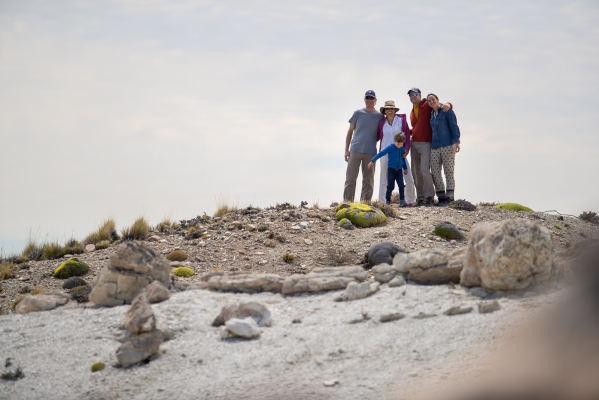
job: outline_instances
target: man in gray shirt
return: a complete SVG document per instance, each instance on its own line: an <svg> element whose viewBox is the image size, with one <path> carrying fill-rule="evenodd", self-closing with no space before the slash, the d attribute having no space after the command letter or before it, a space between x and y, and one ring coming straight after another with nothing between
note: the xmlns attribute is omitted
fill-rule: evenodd
<svg viewBox="0 0 599 400"><path fill-rule="evenodd" d="M357 177L361 166L362 172L362 186L360 199L370 201L373 193L375 168L369 169L368 164L377 153L376 147L377 137L377 131L380 120L385 117L379 111L375 109L376 101L375 91L369 90L365 94L365 108L355 111L349 121L350 125L346 136L345 155L345 161L348 163L346 173L346 177L343 200L352 202L354 201Z"/></svg>

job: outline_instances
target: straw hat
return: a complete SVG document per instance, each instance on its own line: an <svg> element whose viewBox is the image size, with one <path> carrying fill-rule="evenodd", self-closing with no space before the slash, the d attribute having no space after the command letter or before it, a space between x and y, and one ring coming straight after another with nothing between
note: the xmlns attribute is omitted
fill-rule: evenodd
<svg viewBox="0 0 599 400"><path fill-rule="evenodd" d="M380 112L383 114L385 113L385 109L391 108L397 110L395 111L399 111L399 107L397 107L395 106L395 102L392 100L387 100L389 101L385 101L384 106L380 108Z"/></svg>

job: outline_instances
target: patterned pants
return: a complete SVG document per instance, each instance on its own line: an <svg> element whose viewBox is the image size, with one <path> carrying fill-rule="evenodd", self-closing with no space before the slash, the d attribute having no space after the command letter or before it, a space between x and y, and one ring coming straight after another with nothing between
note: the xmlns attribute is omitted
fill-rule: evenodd
<svg viewBox="0 0 599 400"><path fill-rule="evenodd" d="M433 178L436 194L439 199L446 197L452 200L454 199L454 191L455 187L454 172L455 163L456 145L452 145L431 150L431 170ZM447 190L441 172L442 168L444 172L447 185Z"/></svg>

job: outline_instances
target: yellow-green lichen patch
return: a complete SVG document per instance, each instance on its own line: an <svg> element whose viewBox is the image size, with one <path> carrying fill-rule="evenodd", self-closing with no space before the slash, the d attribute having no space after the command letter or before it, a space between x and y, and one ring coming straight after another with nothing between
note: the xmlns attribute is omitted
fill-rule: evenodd
<svg viewBox="0 0 599 400"><path fill-rule="evenodd" d="M172 272L175 276L182 277L189 277L194 275L195 273L193 269L188 267L176 267Z"/></svg>
<svg viewBox="0 0 599 400"><path fill-rule="evenodd" d="M65 279L69 278L73 276L80 276L86 274L89 270L89 266L85 263L76 259L75 257L64 262L54 271L53 276L55 278L61 279Z"/></svg>
<svg viewBox="0 0 599 400"><path fill-rule="evenodd" d="M362 227L367 227L379 225L386 221L386 216L380 209L363 203L342 203L335 208L336 218L339 221L346 218L355 225Z"/></svg>
<svg viewBox="0 0 599 400"><path fill-rule="evenodd" d="M92 363L91 370L93 372L95 372L103 370L105 368L105 364L102 362L97 362L93 364Z"/></svg>
<svg viewBox="0 0 599 400"><path fill-rule="evenodd" d="M96 243L95 246L96 250L102 250L108 248L110 245L110 241L106 240L102 240L102 241Z"/></svg>
<svg viewBox="0 0 599 400"><path fill-rule="evenodd" d="M533 210L532 209L522 205L515 203L504 203L494 206L494 208L512 211L516 211L533 212Z"/></svg>

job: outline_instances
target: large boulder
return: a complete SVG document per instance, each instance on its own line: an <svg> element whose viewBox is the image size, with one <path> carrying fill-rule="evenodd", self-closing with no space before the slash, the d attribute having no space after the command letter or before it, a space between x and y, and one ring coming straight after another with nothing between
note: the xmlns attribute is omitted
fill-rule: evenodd
<svg viewBox="0 0 599 400"><path fill-rule="evenodd" d="M416 283L428 285L441 284L451 282L458 283L463 265L464 249L458 249L448 254L436 249L427 249L412 253L400 253L396 254L393 260L393 265L384 264L373 267L374 279L382 283L388 282L395 278L395 274L401 274L411 281Z"/></svg>
<svg viewBox="0 0 599 400"><path fill-rule="evenodd" d="M362 227L368 227L378 225L383 223L387 220L385 214L378 208L362 203L348 203L346 202L339 205L335 208L336 217L337 221L341 221L342 219L347 218L354 225Z"/></svg>
<svg viewBox="0 0 599 400"><path fill-rule="evenodd" d="M309 273L304 275L294 274L284 279L282 290L282 294L287 295L309 292L316 292L334 290L345 289L350 282L359 282L364 281L367 277L369 273L360 266L349 266L345 267L333 267L315 268Z"/></svg>
<svg viewBox="0 0 599 400"><path fill-rule="evenodd" d="M104 267L92 283L92 291L89 297L90 301L98 305L107 306L130 304L143 288L153 281L158 281L168 288L169 282L170 264L166 259L152 249L145 246L140 242L128 241L119 245L115 254L110 257L108 265Z"/></svg>
<svg viewBox="0 0 599 400"><path fill-rule="evenodd" d="M273 292L277 293L281 292L284 278L275 274L249 273L239 272L241 273L235 273L211 276L207 282L209 289L231 292L257 293L260 292Z"/></svg>
<svg viewBox="0 0 599 400"><path fill-rule="evenodd" d="M160 346L164 340L164 336L162 332L157 330L132 336L127 340L117 349L116 356L119 364L123 367L127 367L145 360L158 352Z"/></svg>
<svg viewBox="0 0 599 400"><path fill-rule="evenodd" d="M552 242L550 230L538 224L527 219L515 219L509 220L479 223L472 228L462 271L460 277L462 286L480 286L492 290L520 290L546 281L550 278L552 269Z"/></svg>
<svg viewBox="0 0 599 400"><path fill-rule="evenodd" d="M156 319L149 301L146 290L144 289L134 299L130 307L125 314L124 323L125 328L131 333L138 334L155 330L156 326Z"/></svg>
<svg viewBox="0 0 599 400"><path fill-rule="evenodd" d="M15 309L18 314L25 314L31 312L45 311L54 309L67 303L69 299L66 295L60 294L42 294L34 295L28 294L17 304Z"/></svg>

